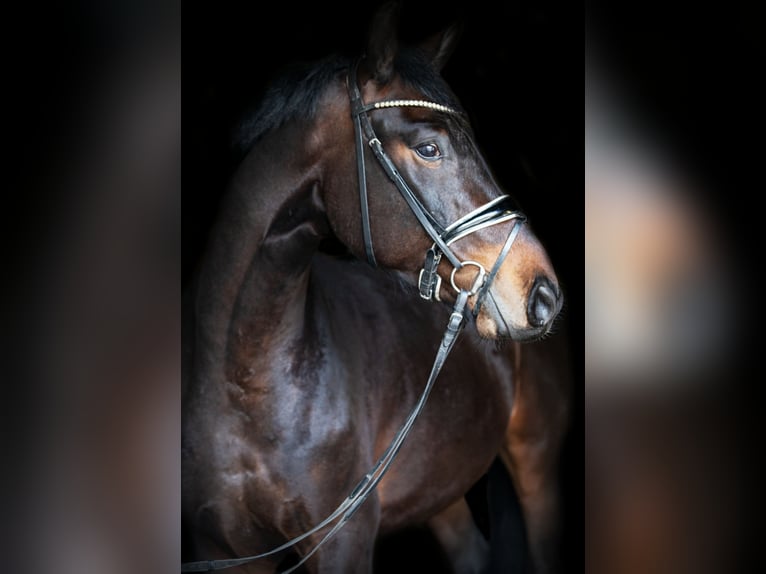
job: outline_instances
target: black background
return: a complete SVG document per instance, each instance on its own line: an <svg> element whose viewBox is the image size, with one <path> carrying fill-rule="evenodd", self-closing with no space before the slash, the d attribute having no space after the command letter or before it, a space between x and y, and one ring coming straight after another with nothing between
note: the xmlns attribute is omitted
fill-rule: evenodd
<svg viewBox="0 0 766 574"><path fill-rule="evenodd" d="M582 9L570 3L560 6L543 2L402 2L400 33L402 42L418 42L457 21L462 27L461 41L442 73L470 115L478 142L501 184L518 200L550 255L568 300L564 311L571 332L576 386L574 401L575 416L562 467L565 510L565 570L577 571L582 565L582 478L583 474L582 427L583 208L582 79ZM369 22L378 2L359 3L350 10L338 4L248 3L184 4L184 177L183 200L184 242L183 256L185 280L192 274L235 159L229 148L230 133L241 113L256 102L276 72L290 62L313 60L334 52L356 55L363 51ZM419 546L412 568L437 565L427 546Z"/></svg>

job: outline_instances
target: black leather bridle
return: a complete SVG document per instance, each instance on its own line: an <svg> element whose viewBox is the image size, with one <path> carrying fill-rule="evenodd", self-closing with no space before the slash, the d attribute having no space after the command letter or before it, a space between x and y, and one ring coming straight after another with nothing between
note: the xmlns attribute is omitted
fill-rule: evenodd
<svg viewBox="0 0 766 574"><path fill-rule="evenodd" d="M208 572L242 565L280 553L333 525L299 561L281 574L291 574L303 564L343 527L374 490L386 473L423 408L434 384L465 323L465 307L470 296L477 296L472 314L477 315L493 281L513 244L525 219L524 215L510 208L510 198L506 194L496 198L447 226L440 224L423 205L400 174L377 137L368 116L370 111L394 107L423 107L442 113L455 114L460 113L447 106L423 100L391 100L364 104L357 83L357 63L351 67L347 81L354 125L363 236L366 256L370 264L376 266L372 243L367 194L364 144L365 140L385 172L400 192L422 227L434 242L426 255L424 266L419 275L419 293L425 299L438 301L442 280L436 271L443 255L454 266L449 281L458 294L428 379L420 398L391 442L374 466L353 489L344 501L325 519L310 530L287 542L262 554L230 559L196 561L182 564L181 572ZM461 259L450 249L451 244L481 229L512 220L513 226L489 274L479 262ZM476 266L479 272L469 291L459 288L454 280L456 272L466 266Z"/></svg>
<svg viewBox="0 0 766 574"><path fill-rule="evenodd" d="M376 266L371 234L368 200L364 144L365 140L384 171L404 199L423 229L434 242L426 254L424 265L419 275L418 286L421 297L427 300L440 300L441 278L436 271L443 255L454 267L449 281L456 292L460 291L455 282L455 273L468 264L477 268L479 273L470 291L470 295L478 295L473 314L477 315L491 284L519 231L519 225L525 221L525 216L512 208L512 199L507 195L501 195L447 226L442 225L425 207L407 183L385 151L373 128L368 114L373 111L395 107L421 107L448 114L460 114L449 106L424 100L386 100L365 104L362 98L357 79L358 62L351 67L347 81L355 135L355 143L362 228L365 253L369 264ZM460 259L450 248L451 244L481 229L512 220L516 221L489 275L482 265L474 261Z"/></svg>

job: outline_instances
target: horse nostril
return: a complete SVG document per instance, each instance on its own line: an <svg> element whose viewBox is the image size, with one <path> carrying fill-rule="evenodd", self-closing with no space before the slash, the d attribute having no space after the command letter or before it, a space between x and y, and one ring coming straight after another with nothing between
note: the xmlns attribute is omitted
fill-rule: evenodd
<svg viewBox="0 0 766 574"><path fill-rule="evenodd" d="M538 277L535 282L530 292L528 301L527 314L530 324L535 327L540 327L551 322L557 313L559 300L558 292L554 285L545 277Z"/></svg>

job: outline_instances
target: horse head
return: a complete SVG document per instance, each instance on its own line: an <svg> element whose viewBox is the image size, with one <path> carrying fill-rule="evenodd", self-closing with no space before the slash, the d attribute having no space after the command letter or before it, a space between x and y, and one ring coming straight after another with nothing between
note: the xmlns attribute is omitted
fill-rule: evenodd
<svg viewBox="0 0 766 574"><path fill-rule="evenodd" d="M373 21L366 56L345 78L346 85L331 91L327 112L317 121L313 147L323 150L322 179L326 185L323 201L330 228L354 255L400 274L406 282L420 284L422 296L423 286L424 256L434 247L432 294L438 300L455 301L456 288L471 291L467 306L474 312L479 335L492 339L534 340L548 333L562 305L562 296L552 265L541 243L493 176L476 143L465 113L440 73L458 38L453 26L414 49L401 47L396 37L396 8L389 5L379 11ZM444 238L451 252L444 257L435 242L434 233ZM351 150L357 117L363 129L355 137L366 144ZM393 180L398 177L415 198L407 200ZM479 294L480 283L487 283L485 293Z"/></svg>

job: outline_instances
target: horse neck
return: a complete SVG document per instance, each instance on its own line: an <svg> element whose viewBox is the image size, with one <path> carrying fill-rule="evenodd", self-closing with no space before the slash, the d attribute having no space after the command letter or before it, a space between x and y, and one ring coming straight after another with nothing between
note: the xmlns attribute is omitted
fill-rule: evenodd
<svg viewBox="0 0 766 574"><path fill-rule="evenodd" d="M307 126L294 122L267 136L254 147L235 174L223 203L200 271L195 308L195 370L198 380L224 380L245 386L252 377L256 358L283 338L302 331L303 313L311 259L326 228L318 181L318 164L305 154L302 143L307 141Z"/></svg>

